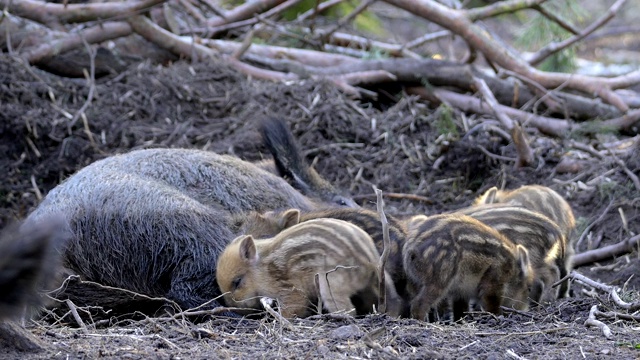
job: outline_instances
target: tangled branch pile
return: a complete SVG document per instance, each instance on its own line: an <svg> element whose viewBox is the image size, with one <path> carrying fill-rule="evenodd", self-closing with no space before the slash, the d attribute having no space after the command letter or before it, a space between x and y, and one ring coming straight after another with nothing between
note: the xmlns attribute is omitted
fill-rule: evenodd
<svg viewBox="0 0 640 360"><path fill-rule="evenodd" d="M0 24L0 30L7 36L0 40L0 46L28 63L68 76L85 76L93 81L97 75L122 72L128 64L146 58L161 62L181 57L214 63L225 62L250 77L278 81L300 81L304 79L324 79L334 83L343 91L355 97L376 97L375 89L392 84L400 85L406 93L418 95L435 104L443 103L455 109L495 117L499 123L484 122L484 126L513 141L518 151L518 166L533 164L533 155L521 126L533 127L548 135L562 137L573 131L592 133L606 128L636 133L640 115L640 94L629 89L640 83L640 70L610 78L541 71L535 67L553 54L575 44L602 27L620 10L627 0L617 0L605 14L581 30L544 7L545 0L507 0L472 9L458 9L430 0L385 0L387 5L407 11L439 26L442 30L422 36L404 44L391 44L344 32L357 16L373 4L376 0L363 0L349 13L336 21L322 21L322 14L344 0L315 1L314 6L291 21L282 20L281 13L299 4L302 0L255 0L224 11L214 0L139 0L60 4L34 0L0 0L4 12ZM488 32L479 22L486 19L528 9L535 10L574 35L563 42L549 44L526 58ZM432 59L421 53L420 47L431 41L451 36L461 38L469 46L467 59L446 61ZM296 42L300 47L285 47L259 43L283 37ZM384 51L390 57L372 60L370 54L375 50ZM491 71L482 70L477 52L481 54ZM101 44L96 52L91 44Z"/></svg>

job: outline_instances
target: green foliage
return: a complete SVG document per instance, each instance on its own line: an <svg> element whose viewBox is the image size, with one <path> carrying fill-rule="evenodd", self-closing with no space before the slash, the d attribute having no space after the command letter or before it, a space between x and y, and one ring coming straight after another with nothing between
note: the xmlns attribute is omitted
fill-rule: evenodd
<svg viewBox="0 0 640 360"><path fill-rule="evenodd" d="M386 59L390 57L388 52L382 49L374 47L372 47L370 51L363 58L367 60L375 60Z"/></svg>
<svg viewBox="0 0 640 360"><path fill-rule="evenodd" d="M560 42L572 36L572 34L560 26L555 22L551 21L539 13L535 13L524 26L522 31L516 40L516 44L530 51L535 51L543 47L552 42ZM544 71L567 72L575 71L576 67L575 61L576 55L575 48L570 47L552 55L540 64L539 68ZM563 19L567 19L574 24L584 21L586 12L578 3L576 0L570 0L563 2L549 2L544 4L545 8L550 12L557 15Z"/></svg>
<svg viewBox="0 0 640 360"><path fill-rule="evenodd" d="M595 186L598 188L598 194L601 200L609 201L615 199L619 184L614 181L604 181L599 183Z"/></svg>
<svg viewBox="0 0 640 360"><path fill-rule="evenodd" d="M439 135L447 135L455 137L458 137L458 128L454 118L454 114L452 108L445 104L441 104L438 108L435 113L435 120L434 124L435 128Z"/></svg>
<svg viewBox="0 0 640 360"><path fill-rule="evenodd" d="M592 134L601 134L618 135L620 130L615 127L603 125L602 120L594 120L590 121L586 121L582 123L578 126L573 129L569 135L570 139L578 140L586 138Z"/></svg>

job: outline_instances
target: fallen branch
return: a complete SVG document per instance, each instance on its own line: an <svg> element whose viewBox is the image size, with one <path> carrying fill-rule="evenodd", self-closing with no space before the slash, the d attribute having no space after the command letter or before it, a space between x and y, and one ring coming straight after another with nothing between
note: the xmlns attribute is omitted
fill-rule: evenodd
<svg viewBox="0 0 640 360"><path fill-rule="evenodd" d="M492 115L493 112L488 105L480 102L472 96L456 93L448 90L440 89L433 89L432 93L423 87L406 87L407 93L418 95L428 100L439 100L463 111L481 114ZM537 116L533 114L502 105L498 105L498 109L506 114L522 123L526 123L537 128L542 132L546 134L558 137L564 136L571 127L570 121L540 116Z"/></svg>
<svg viewBox="0 0 640 360"><path fill-rule="evenodd" d="M600 78L590 76L540 71L534 68L507 48L503 46L491 37L480 27L474 24L467 16L465 11L451 9L434 1L426 0L385 0L386 2L429 20L447 29L460 36L473 48L483 53L490 62L529 78L547 88L554 88L562 86L590 95L595 94L624 113L630 110L628 106L613 90L620 87L624 83L630 81L640 84L640 70L626 75L624 81L618 78Z"/></svg>
<svg viewBox="0 0 640 360"><path fill-rule="evenodd" d="M598 310L596 305L595 305L591 308L588 319L585 321L584 325L588 327L590 326L594 326L600 328L606 338L611 338L612 334L611 330L607 325L600 321L595 318L595 315Z"/></svg>
<svg viewBox="0 0 640 360"><path fill-rule="evenodd" d="M497 119L502 123L505 128L511 132L511 139L513 140L518 156L515 166L518 167L530 166L533 162L533 153L520 126L511 119L503 112L498 110L499 104L491 91L483 80L474 77L474 83L477 89L482 95L487 104L493 112Z"/></svg>
<svg viewBox="0 0 640 360"><path fill-rule="evenodd" d="M615 244L577 254L573 258L573 266L577 267L581 266L627 253L632 252L640 241L640 235L637 235L628 239Z"/></svg>
<svg viewBox="0 0 640 360"><path fill-rule="evenodd" d="M128 15L131 15L150 8L167 0L145 0L121 2L90 3L88 4L59 4L48 2L33 0L0 0L0 7L15 15L50 26L55 28L59 28L60 24L91 21L101 19L108 19L121 18Z"/></svg>
<svg viewBox="0 0 640 360"><path fill-rule="evenodd" d="M83 45L83 39L89 44L94 44L130 35L133 32L131 26L126 22L105 22L98 25L80 30L76 33L72 33L63 38L51 41L44 41L38 46L32 48L21 55L30 63L34 64L51 58L58 55L78 48Z"/></svg>
<svg viewBox="0 0 640 360"><path fill-rule="evenodd" d="M71 312L73 317L78 325L81 329L83 333L87 333L88 331L87 327L78 313L77 308L71 300L67 299L65 301Z"/></svg>
<svg viewBox="0 0 640 360"><path fill-rule="evenodd" d="M575 270L570 273L570 278L572 278L579 282L592 287L600 290L609 294L613 302L618 306L624 309L628 310L632 312L636 311L640 309L640 301L636 301L631 303L626 302L621 299L618 294L618 288L614 286L604 284L596 281L576 272Z"/></svg>
<svg viewBox="0 0 640 360"><path fill-rule="evenodd" d="M640 322L640 315L633 315L625 314L617 312L602 312L598 310L594 313L598 317L602 317L610 319L619 320L617 319L636 321L636 322Z"/></svg>

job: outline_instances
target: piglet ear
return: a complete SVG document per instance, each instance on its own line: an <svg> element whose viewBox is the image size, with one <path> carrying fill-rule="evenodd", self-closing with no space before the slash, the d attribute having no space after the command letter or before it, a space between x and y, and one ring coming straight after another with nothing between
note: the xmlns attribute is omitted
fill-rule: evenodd
<svg viewBox="0 0 640 360"><path fill-rule="evenodd" d="M239 252L240 258L244 261L250 264L255 264L257 261L259 256L258 255L255 244L254 239L251 235L246 235L240 242Z"/></svg>
<svg viewBox="0 0 640 360"><path fill-rule="evenodd" d="M424 223L424 221L428 219L429 218L425 215L415 215L410 218L406 223L406 228L407 232L412 232L417 231L420 226Z"/></svg>
<svg viewBox="0 0 640 360"><path fill-rule="evenodd" d="M300 223L300 210L293 208L292 209L286 210L283 214L281 219L280 220L280 224L281 229L286 229L292 226L296 225Z"/></svg>
<svg viewBox="0 0 640 360"><path fill-rule="evenodd" d="M483 202L482 200L482 203L487 204L492 204L496 202L496 198L498 190L498 188L497 187L493 187L489 189L482 195Z"/></svg>

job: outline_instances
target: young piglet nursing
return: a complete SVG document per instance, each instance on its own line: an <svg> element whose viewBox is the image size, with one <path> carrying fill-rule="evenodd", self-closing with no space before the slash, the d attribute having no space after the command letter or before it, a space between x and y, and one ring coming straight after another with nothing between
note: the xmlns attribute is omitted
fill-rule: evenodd
<svg viewBox="0 0 640 360"><path fill-rule="evenodd" d="M471 299L479 300L484 309L496 314L500 314L502 305L522 310L527 309L529 288L533 282L533 272L529 259L528 251L522 245L516 245L494 229L468 216L455 214L428 216L415 216L409 220L407 226L409 235L404 247L403 260L408 282L407 288L411 301L411 317L424 320L430 310L450 302L453 306L454 320L462 319Z"/></svg>
<svg viewBox="0 0 640 360"><path fill-rule="evenodd" d="M264 239L255 239L250 235L241 236L232 241L223 252L217 264L217 280L227 305L245 308L260 309L260 297L270 297L278 300L282 315L289 318L309 316L322 310L332 312L356 309L357 314L372 312L379 300L379 279L376 268L379 256L371 237L359 227L344 221L335 219L315 219L291 226L272 238ZM387 286L387 300L389 311L393 316L398 314L400 306L398 297L393 286ZM283 221L291 223L298 223L294 216ZM315 309L320 300L323 309ZM320 284L315 284L316 273Z"/></svg>

